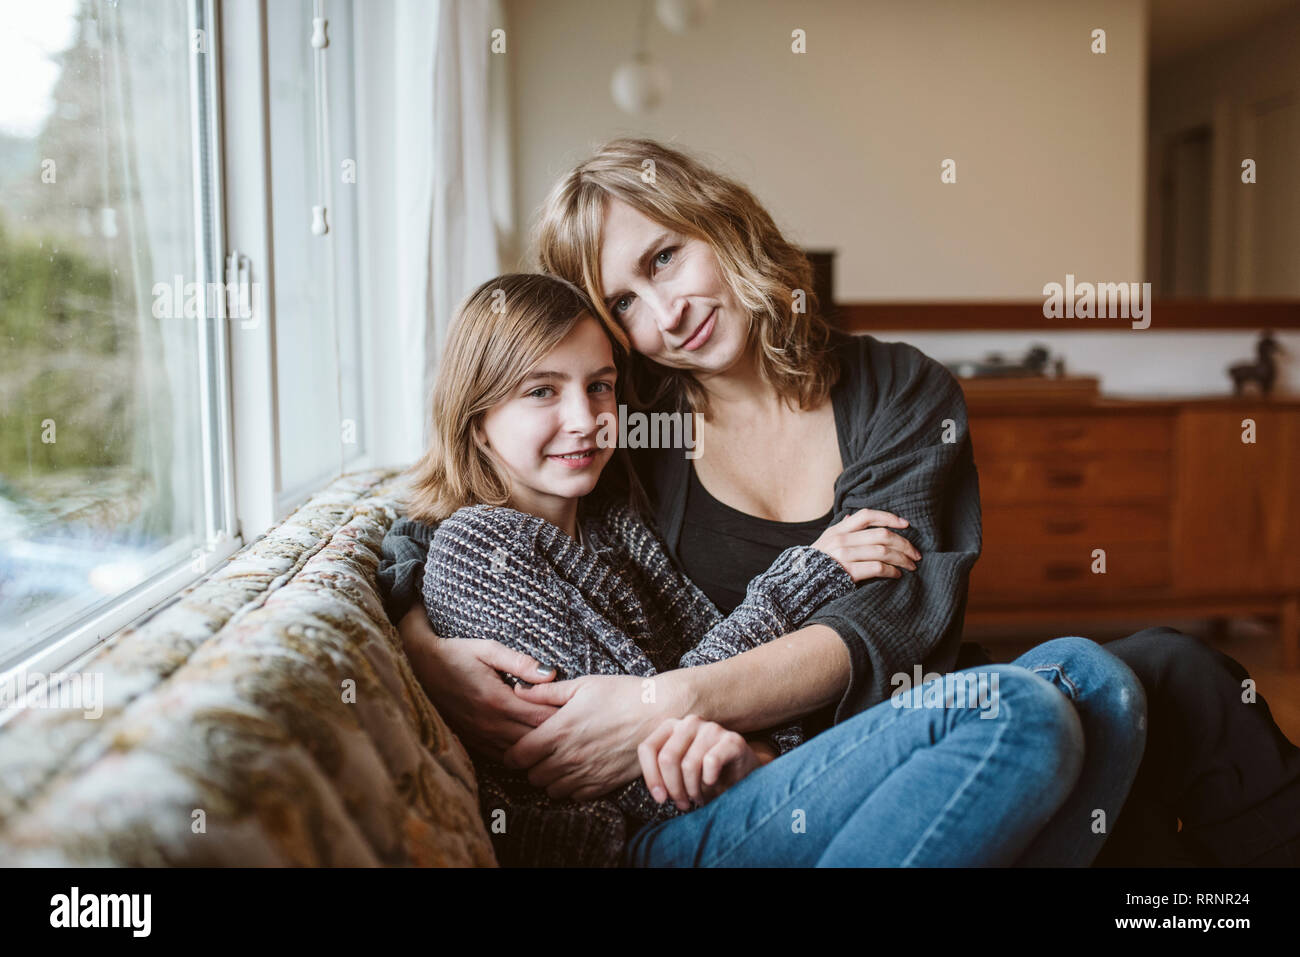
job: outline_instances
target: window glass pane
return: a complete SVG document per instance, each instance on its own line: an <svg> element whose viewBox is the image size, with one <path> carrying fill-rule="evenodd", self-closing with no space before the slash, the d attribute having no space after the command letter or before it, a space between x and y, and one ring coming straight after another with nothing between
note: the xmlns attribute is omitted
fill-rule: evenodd
<svg viewBox="0 0 1300 957"><path fill-rule="evenodd" d="M364 450L358 291L354 91L350 2L314 3L310 0L288 0L268 7L269 82L270 88L275 327L281 489L288 494L312 489L340 471ZM328 21L328 44L319 55L311 43L315 6Z"/></svg>
<svg viewBox="0 0 1300 957"><path fill-rule="evenodd" d="M53 0L30 3L0 2L0 291L0 666L193 555L205 538L197 343L199 323L176 299L196 275L187 4L181 0L153 0L148 4Z"/></svg>

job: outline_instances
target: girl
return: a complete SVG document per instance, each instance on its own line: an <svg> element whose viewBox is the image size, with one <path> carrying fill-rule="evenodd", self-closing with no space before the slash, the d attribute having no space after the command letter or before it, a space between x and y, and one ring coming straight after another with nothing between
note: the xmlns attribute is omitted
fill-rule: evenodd
<svg viewBox="0 0 1300 957"><path fill-rule="evenodd" d="M552 666L561 680L597 675L616 683L624 705L653 709L664 673L705 667L770 644L863 582L915 570L917 551L892 529L908 525L894 515L862 508L824 531L812 545L790 546L748 584L743 599L726 618L674 564L643 510L646 504L624 451L611 447L618 380L627 356L609 337L583 292L553 277L510 275L487 282L468 298L450 334L434 393L432 444L413 472L409 518L438 527L429 546L422 585L427 618L448 643L494 641ZM1119 733L1098 750L1118 771L1111 784L1076 788L1083 762L1084 728L1065 695L1016 664L985 671L979 697L931 684L867 709L809 742L796 720L747 737L693 714L658 722L650 734L625 744L636 755L641 775L590 801L555 796L523 772L476 753L483 816L502 864L907 865L1038 863L1033 839L1066 801L1114 815L1143 748L1141 691L1121 664L1084 639L1063 639L1055 651L1087 686L1110 684L1129 695ZM1081 841L1051 848L1051 863L1088 863L1096 847Z"/></svg>

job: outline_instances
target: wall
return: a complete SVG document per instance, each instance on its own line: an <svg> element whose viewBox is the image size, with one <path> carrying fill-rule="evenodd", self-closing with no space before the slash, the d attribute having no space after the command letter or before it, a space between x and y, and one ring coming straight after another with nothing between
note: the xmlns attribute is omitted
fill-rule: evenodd
<svg viewBox="0 0 1300 957"><path fill-rule="evenodd" d="M751 187L793 237L806 246L839 248L837 293L842 299L1038 297L1045 282L1066 274L1135 279L1140 268L1143 108L1138 96L1146 67L1143 5L1122 0L1045 5L1038 0L875 2L832 0L812 4L773 0L720 0L703 25L678 37L651 18L649 50L670 72L673 88L663 107L641 119L619 112L608 93L612 70L635 51L637 3L602 0L516 0L506 5L512 44L519 222L529 222L552 180L597 142L626 132L673 140L712 158ZM1109 53L1090 54L1090 30L1107 29ZM940 163L947 157L957 162L957 184L940 183ZM790 53L791 30L806 30L807 54Z"/></svg>
<svg viewBox="0 0 1300 957"><path fill-rule="evenodd" d="M1139 281L1145 277L1147 22L1145 0L1079 0L1066 4L1019 0L886 2L882 0L719 0L707 21L682 37L670 34L651 17L648 48L671 74L673 87L665 104L643 118L622 114L609 96L610 75L635 49L637 4L602 0L507 0L515 159L516 222L528 225L553 180L605 138L631 133L674 141L708 158L750 186L792 238L809 248L838 248L836 294L841 301L908 299L1041 299L1043 285L1072 273L1081 281ZM1224 366L1254 356L1252 333L1161 333L1157 312L1150 330L1129 333L957 334L878 330L882 339L906 339L942 361L978 357L995 348L1016 357L1036 341L1063 355L1070 372L1098 374L1109 393L1184 394L1230 391ZM807 54L790 53L790 32L797 27L807 31ZM1090 53L1090 31L1106 28L1108 53ZM940 161L957 160L957 184L940 183ZM526 265L522 232L511 253ZM1293 359L1282 378L1300 387ZM1282 342L1300 356L1298 337L1286 334Z"/></svg>

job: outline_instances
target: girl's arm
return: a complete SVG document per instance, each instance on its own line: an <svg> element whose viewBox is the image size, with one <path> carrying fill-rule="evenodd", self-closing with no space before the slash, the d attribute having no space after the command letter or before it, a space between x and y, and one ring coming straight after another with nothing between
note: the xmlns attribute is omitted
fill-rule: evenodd
<svg viewBox="0 0 1300 957"><path fill-rule="evenodd" d="M827 603L852 592L855 581L837 560L810 545L785 549L768 569L749 582L745 599L725 618L705 595L673 562L657 533L627 506L615 507L606 515L610 526L636 560L636 573L642 576L649 594L648 603L662 622L660 630L681 643L667 651L667 659L687 669L724 661L776 640L794 630L805 618ZM775 727L766 738L775 754L785 753L804 741L803 729L797 724ZM693 636L699 634L701 623L709 623L709 629L692 644ZM759 749L766 758L768 749Z"/></svg>
<svg viewBox="0 0 1300 957"><path fill-rule="evenodd" d="M821 607L798 630L765 646L703 669L673 675L676 698L705 717L739 731L759 727L838 701L834 721L840 722L889 697L892 677L919 664L939 674L951 670L960 643L969 574L981 550L979 490L963 392L946 367L905 343L878 343L862 352L865 370L879 394L860 449L840 480L849 486L834 521L860 508L882 509L908 519L908 527L897 532L911 541L924 557L915 570L897 579L872 579Z"/></svg>
<svg viewBox="0 0 1300 957"><path fill-rule="evenodd" d="M841 480L849 486L835 521L860 508L884 509L910 521L901 532L924 556L916 570L898 579L868 581L817 610L797 630L727 659L667 673L657 680L667 716L680 717L693 713L742 733L772 727L836 702L837 723L890 696L892 676L919 664L939 674L952 669L960 642L969 574L981 550L978 484L962 392L952 375L939 363L902 342L863 344L864 376L873 383L871 417ZM628 778L639 772L635 760L612 756L605 768L593 768L582 755L606 744L608 752L641 717L632 705L621 702L616 689L589 689L580 697L570 688L541 685L518 694L531 703L562 706L560 712L512 748L514 758L543 777L566 781L571 793L582 794L590 784ZM563 729L572 736L562 745L554 738Z"/></svg>
<svg viewBox="0 0 1300 957"><path fill-rule="evenodd" d="M633 555L666 633L678 637L680 643L667 655L681 667L693 667L727 659L786 635L820 607L853 591L854 580L838 561L812 546L793 546L780 553L769 568L749 582L745 598L726 618L671 559L659 535L626 506L618 506L609 513L608 521ZM701 622L709 627L700 635Z"/></svg>
<svg viewBox="0 0 1300 957"><path fill-rule="evenodd" d="M450 641L487 638L554 666L562 678L590 674L652 676L654 667L631 639L623 635L589 609L579 592L555 573L538 541L538 520L511 509L476 506L458 511L440 524L428 550L422 592L431 626L440 637ZM525 824L535 833L531 841L539 846L557 842L574 826L572 808L550 813L543 796L532 793L520 774L490 764L483 769L491 793L498 793L507 806L486 808L504 813L506 833ZM608 790L608 800L640 824L675 815L676 808L657 804L639 776ZM575 813L603 814L599 805Z"/></svg>

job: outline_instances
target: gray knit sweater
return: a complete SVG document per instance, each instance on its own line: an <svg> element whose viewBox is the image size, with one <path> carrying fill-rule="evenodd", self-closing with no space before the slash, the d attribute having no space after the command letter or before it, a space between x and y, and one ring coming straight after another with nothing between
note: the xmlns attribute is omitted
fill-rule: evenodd
<svg viewBox="0 0 1300 957"><path fill-rule="evenodd" d="M588 674L650 676L669 670L723 660L792 632L819 607L854 590L853 580L838 562L810 546L786 548L768 570L750 582L745 600L726 618L676 566L656 532L628 505L607 501L595 493L580 502L578 519L587 543L582 546L549 521L514 509L477 505L460 509L438 525L430 546L423 581L423 600L434 632L444 639L492 639L558 668L557 681ZM482 812L501 864L508 866L619 866L625 845L638 827L680 814L671 800L656 804L641 777L594 801L554 800L528 782L525 774L475 755ZM768 733L777 751L782 754L804 741L797 723Z"/></svg>

